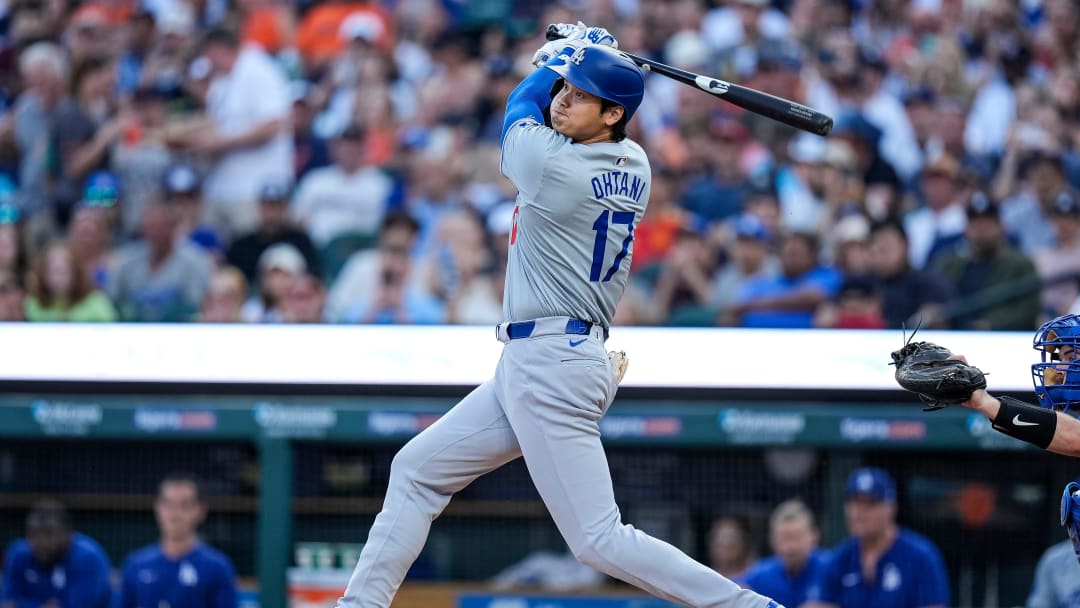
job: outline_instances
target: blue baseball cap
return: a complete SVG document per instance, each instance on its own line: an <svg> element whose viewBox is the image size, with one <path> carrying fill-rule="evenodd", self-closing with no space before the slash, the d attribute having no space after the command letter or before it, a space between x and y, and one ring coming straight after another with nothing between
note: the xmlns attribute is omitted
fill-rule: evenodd
<svg viewBox="0 0 1080 608"><path fill-rule="evenodd" d="M878 501L894 501L896 497L895 482L889 473L882 469L874 467L863 467L852 472L848 479L846 493L846 498L861 497L868 497Z"/></svg>
<svg viewBox="0 0 1080 608"><path fill-rule="evenodd" d="M82 202L86 206L110 207L118 203L120 192L120 182L115 174L105 171L97 171L89 176L86 181Z"/></svg>
<svg viewBox="0 0 1080 608"><path fill-rule="evenodd" d="M768 229L758 217L751 214L742 214L735 222L734 232L737 238L743 238L763 242L767 241L769 237Z"/></svg>

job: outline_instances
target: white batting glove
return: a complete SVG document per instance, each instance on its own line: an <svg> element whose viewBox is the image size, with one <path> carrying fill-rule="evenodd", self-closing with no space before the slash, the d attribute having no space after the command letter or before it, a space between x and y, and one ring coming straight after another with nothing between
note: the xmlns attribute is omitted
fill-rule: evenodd
<svg viewBox="0 0 1080 608"><path fill-rule="evenodd" d="M583 47L589 46L588 42L582 39L571 40L565 39L561 39L548 42L535 52L531 61L536 68L544 65L566 48L570 48L574 51Z"/></svg>
<svg viewBox="0 0 1080 608"><path fill-rule="evenodd" d="M568 40L585 40L589 43L607 46L618 49L617 39L605 28L599 27L589 27L580 21L575 24L558 23L548 27L551 30L552 26L559 35Z"/></svg>
<svg viewBox="0 0 1080 608"><path fill-rule="evenodd" d="M547 42L534 53L531 62L534 66L539 67L545 64L569 46L573 51L588 45L602 45L617 49L619 43L605 28L595 27L588 27L580 21L576 24L554 24L548 28L553 28L563 38Z"/></svg>

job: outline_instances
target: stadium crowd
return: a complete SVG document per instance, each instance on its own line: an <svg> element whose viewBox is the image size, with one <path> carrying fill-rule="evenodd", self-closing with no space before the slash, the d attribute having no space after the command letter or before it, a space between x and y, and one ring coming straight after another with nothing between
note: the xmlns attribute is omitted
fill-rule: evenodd
<svg viewBox="0 0 1080 608"><path fill-rule="evenodd" d="M1079 306L1080 244L1080 15L1071 0L560 0L553 2L302 0L10 0L0 14L0 320L159 322L499 323L507 236L514 228L514 190L498 171L498 137L506 95L527 72L546 23L583 21L610 28L624 50L801 101L837 119L829 138L804 134L653 74L630 135L649 152L654 170L650 210L635 233L632 286L620 307L617 324L874 328L916 324L955 329L1026 330Z"/></svg>

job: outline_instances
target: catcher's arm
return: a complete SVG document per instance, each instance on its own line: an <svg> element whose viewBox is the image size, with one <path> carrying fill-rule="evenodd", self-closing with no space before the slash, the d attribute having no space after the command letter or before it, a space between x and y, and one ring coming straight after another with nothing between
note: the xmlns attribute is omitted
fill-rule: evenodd
<svg viewBox="0 0 1080 608"><path fill-rule="evenodd" d="M1063 413L1031 405L1009 397L995 398L984 389L977 389L969 400L961 403L962 406L978 411L991 420L995 429L1007 435L1033 444L1043 449L1067 456L1080 457L1080 420Z"/></svg>

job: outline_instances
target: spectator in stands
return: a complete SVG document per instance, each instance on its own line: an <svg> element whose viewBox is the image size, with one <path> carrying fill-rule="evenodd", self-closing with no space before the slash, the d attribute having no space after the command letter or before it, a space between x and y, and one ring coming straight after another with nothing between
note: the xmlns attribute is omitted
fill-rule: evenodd
<svg viewBox="0 0 1080 608"><path fill-rule="evenodd" d="M726 317L728 308L747 283L758 278L774 278L780 275L779 261L769 250L771 236L763 223L754 215L744 214L735 222L733 242L729 245L727 262L716 271L711 280L711 291L709 301L721 321Z"/></svg>
<svg viewBox="0 0 1080 608"><path fill-rule="evenodd" d="M835 297L831 300L819 306L814 318L814 327L841 329L884 329L887 325L883 311L883 299L879 285L869 276L851 276L844 279Z"/></svg>
<svg viewBox="0 0 1080 608"><path fill-rule="evenodd" d="M0 608L109 608L112 601L112 592L109 579L110 565L107 555L98 543L89 537L73 530L70 516L63 506L53 501L45 501L34 505L26 518L26 538L15 541L6 551L3 573L3 584L0 588Z"/></svg>
<svg viewBox="0 0 1080 608"><path fill-rule="evenodd" d="M318 276L308 273L303 273L290 279L281 301L281 321L287 323L320 323L325 321L326 292L321 280Z"/></svg>
<svg viewBox="0 0 1080 608"><path fill-rule="evenodd" d="M844 512L850 538L835 548L820 580L820 603L811 603L816 607L857 608L887 605L902 608L944 607L950 605L948 574L939 549L928 539L896 524L897 499L895 483L890 475L882 469L868 467L855 470L848 479Z"/></svg>
<svg viewBox="0 0 1080 608"><path fill-rule="evenodd" d="M870 232L871 223L867 216L861 213L851 213L839 219L831 229L826 231L826 236L829 240L829 246L830 256L836 269L846 278L852 277L867 276L871 274Z"/></svg>
<svg viewBox="0 0 1080 608"><path fill-rule="evenodd" d="M69 64L62 48L51 42L42 41L29 46L19 55L18 66L25 88L16 101L12 112L14 127L14 141L19 160L18 183L20 188L19 205L27 215L35 215L47 207L47 176L50 142L57 107L65 95L69 70ZM52 225L52 217L44 216L46 224Z"/></svg>
<svg viewBox="0 0 1080 608"><path fill-rule="evenodd" d="M203 298L212 272L211 262L201 251L186 242L177 243L173 232L177 221L177 209L163 202L152 202L145 208L142 219L142 238L116 253L115 273L110 275L107 291L125 320L158 322L186 321L192 318Z"/></svg>
<svg viewBox="0 0 1080 608"><path fill-rule="evenodd" d="M54 242L40 254L28 278L30 293L26 300L26 317L30 321L58 322L62 321L83 322L115 322L118 316L115 307L105 294L90 282L90 278L83 265L83 261L75 256L74 252L66 242Z"/></svg>
<svg viewBox="0 0 1080 608"><path fill-rule="evenodd" d="M883 314L888 328L899 328L905 325L912 327L917 325L934 326L942 321L942 305L952 297L952 288L948 281L934 269L915 269L910 264L908 253L908 241L902 224L897 221L883 221L872 224L870 236L870 264L871 276L877 281L883 297Z"/></svg>
<svg viewBox="0 0 1080 608"><path fill-rule="evenodd" d="M383 49L392 48L394 38L389 17L379 5L351 0L332 0L327 2L311 3L311 9L305 13L299 24L296 43L303 59L305 70L309 73L321 73L336 56L344 50L345 42L337 35L346 19L357 14L365 21L375 34L377 45Z"/></svg>
<svg viewBox="0 0 1080 608"><path fill-rule="evenodd" d="M775 183L780 212L778 220L784 230L815 231L821 226L824 210L824 173L822 169L825 158L825 143L818 138L808 138L796 137L789 141L786 151L788 162L780 164L776 172Z"/></svg>
<svg viewBox="0 0 1080 608"><path fill-rule="evenodd" d="M1001 156L1005 149L1009 128L1017 111L1015 88L1027 74L1032 58L1030 50L1022 40L1012 36L1002 36L995 39L995 45L987 45L996 56L989 57L994 61L991 75L976 92L966 122L964 136L965 148L973 155L985 157ZM1010 9L1008 3L1002 3L999 10L1010 11L1003 15L1004 19L1016 21L1015 9Z"/></svg>
<svg viewBox="0 0 1080 608"><path fill-rule="evenodd" d="M253 45L241 46L236 34L224 27L208 31L202 42L202 50L209 61L214 75L207 93L206 108L213 127L197 131L185 143L185 148L213 160L212 169L204 181L204 196L209 216L228 238L254 230L258 222L257 199L259 188L268 181L290 175L293 167L292 139L288 123L291 107L291 97L283 71L260 47Z"/></svg>
<svg viewBox="0 0 1080 608"><path fill-rule="evenodd" d="M214 261L224 257L224 245L217 229L204 221L204 210L201 179L195 167L186 163L176 163L167 168L164 173L162 193L165 203L175 208L177 217L175 235L178 241L189 243L202 251Z"/></svg>
<svg viewBox="0 0 1080 608"><path fill-rule="evenodd" d="M235 267L227 266L215 271L211 279L201 306L198 321L205 323L239 323L243 321L242 311L247 295L247 282L243 274Z"/></svg>
<svg viewBox="0 0 1080 608"><path fill-rule="evenodd" d="M128 35L124 42L124 46L117 59L117 90L123 96L130 96L139 88L141 72L144 64L152 49L155 41L155 17L152 12L145 10L137 10L131 17Z"/></svg>
<svg viewBox="0 0 1080 608"><path fill-rule="evenodd" d="M501 291L497 291L494 267L496 263L492 249L488 245L485 227L476 213L470 210L463 210L448 217L441 227L446 246L445 253L437 259L428 260L427 269L431 293L446 302L446 319L448 323L495 325L503 321L503 315Z"/></svg>
<svg viewBox="0 0 1080 608"><path fill-rule="evenodd" d="M111 59L99 56L89 56L74 65L68 97L61 101L55 111L50 136L51 155L55 155L50 176L53 188L52 205L57 212L60 225L66 227L70 218L71 207L81 198L84 181L92 172L106 170L109 165L111 148L124 132L129 122L128 115L114 116L115 64Z"/></svg>
<svg viewBox="0 0 1080 608"><path fill-rule="evenodd" d="M933 261L934 256L947 252L956 247L963 238L966 221L965 208L959 181L960 164L951 156L940 156L930 161L924 168L921 177L922 190L926 205L907 214L903 220L904 231L907 237L910 263L913 268L922 268Z"/></svg>
<svg viewBox="0 0 1080 608"><path fill-rule="evenodd" d="M0 269L0 322L15 322L26 321L25 314L25 291L19 277L9 270Z"/></svg>
<svg viewBox="0 0 1080 608"><path fill-rule="evenodd" d="M376 232L387 210L388 200L393 190L393 181L383 172L365 162L364 155L366 131L359 124L352 124L332 142L331 151L334 165L310 171L297 186L291 209L292 216L308 233L320 248L329 245L335 237L358 233L371 236Z"/></svg>
<svg viewBox="0 0 1080 608"><path fill-rule="evenodd" d="M107 209L85 204L78 204L74 210L69 233L69 243L76 258L81 261L81 266L91 284L100 289L107 289L109 270L113 265L115 253L110 244L110 224Z"/></svg>
<svg viewBox="0 0 1080 608"><path fill-rule="evenodd" d="M411 253L414 249L419 228L417 221L407 214L395 211L384 219L376 249L357 252L348 261L331 290L328 306L330 320L337 322L380 323L437 323L445 319L443 305L426 291L423 274L415 272Z"/></svg>
<svg viewBox="0 0 1080 608"><path fill-rule="evenodd" d="M196 24L193 8L183 3L172 3L155 11L155 41L149 53L140 66L138 86L157 88L177 96L181 95L196 41Z"/></svg>
<svg viewBox="0 0 1080 608"><path fill-rule="evenodd" d="M722 515L713 520L707 538L708 553L710 566L725 577L741 584L745 575L757 559L755 544L751 537L750 523L745 517L734 515Z"/></svg>
<svg viewBox="0 0 1080 608"><path fill-rule="evenodd" d="M65 30L60 39L66 47L73 64L76 65L91 57L100 57L112 52L117 32L113 22L114 15L110 14L107 3L102 2L83 2L68 17Z"/></svg>
<svg viewBox="0 0 1080 608"><path fill-rule="evenodd" d="M977 193L970 202L967 210L966 247L939 260L936 268L952 284L954 293L963 297L951 301L947 306L952 317L952 326L958 329L1023 331L1034 329L1037 325L1040 308L1038 275L1031 261L1007 241L997 205L982 193Z"/></svg>
<svg viewBox="0 0 1080 608"><path fill-rule="evenodd" d="M242 315L245 321L259 323L274 323L282 321L282 307L284 298L294 279L308 273L308 267L303 256L296 247L286 242L281 242L266 248L260 256L257 264L258 270L257 293L244 304Z"/></svg>
<svg viewBox="0 0 1080 608"><path fill-rule="evenodd" d="M198 536L198 528L205 519L207 510L198 482L190 475L172 474L161 481L154 505L154 511L160 533L159 542L133 552L126 558L122 571L118 608L127 608L168 606L172 608L234 608L238 605L234 566L226 555L204 543Z"/></svg>
<svg viewBox="0 0 1080 608"><path fill-rule="evenodd" d="M746 147L750 135L748 130L736 120L721 114L716 117L704 128L688 134L688 144L703 163L701 170L687 179L682 196L682 206L693 214L708 222L721 221L737 215L743 207L749 186L739 155Z"/></svg>
<svg viewBox="0 0 1080 608"><path fill-rule="evenodd" d="M648 211L635 229L632 267L634 271L657 268L671 249L688 220L687 212L677 204L679 183L679 176L670 170L654 171Z"/></svg>
<svg viewBox="0 0 1080 608"><path fill-rule="evenodd" d="M147 201L156 200L164 194L163 188L170 183L166 171L174 162L174 153L168 148L167 134L169 127L168 106L172 92L160 86L146 85L134 90L130 103L130 111L122 112L123 132L118 134L111 148L111 167L124 187L124 203L122 211L122 225L125 235L137 235L142 211Z"/></svg>
<svg viewBox="0 0 1080 608"><path fill-rule="evenodd" d="M1072 543L1068 540L1064 540L1046 549L1039 559L1030 591L1025 604L1025 608L1056 608L1074 606L1080 598L1080 567Z"/></svg>
<svg viewBox="0 0 1080 608"><path fill-rule="evenodd" d="M769 522L769 542L774 556L757 561L743 578L745 587L771 598L787 607L799 607L808 601L817 600L820 594L820 580L827 564L828 554L818 547L820 536L811 510L800 499L790 499L779 504L772 512Z"/></svg>
<svg viewBox="0 0 1080 608"><path fill-rule="evenodd" d="M879 218L896 213L898 201L896 193L903 186L895 169L881 154L882 130L861 112L842 111L836 119L836 125L830 136L830 140L846 143L850 148L856 161L854 173L862 179L867 193L867 211L873 218ZM858 82L857 75L854 81L845 82L844 86L850 88L853 82ZM813 137L805 134L799 137Z"/></svg>
<svg viewBox="0 0 1080 608"><path fill-rule="evenodd" d="M1020 248L1025 254L1032 255L1040 249L1053 245L1054 229L1048 216L1058 195L1068 188L1060 154L1040 149L1029 151L1007 153L994 186L994 194L1004 197L1001 204L1001 218ZM1011 176L1017 173L1024 177L1019 189L1012 187L1014 180ZM1009 161L1015 156L1021 156L1023 162L1019 166Z"/></svg>
<svg viewBox="0 0 1080 608"><path fill-rule="evenodd" d="M1049 214L1054 233L1054 245L1035 252L1032 259L1041 280L1044 284L1041 294L1042 314L1046 320L1068 313L1073 303L1080 295L1080 204L1073 193L1065 191L1057 196Z"/></svg>
<svg viewBox="0 0 1080 608"><path fill-rule="evenodd" d="M775 277L760 277L747 281L726 315L725 322L746 327L808 328L812 326L813 315L819 305L835 295L841 283L841 276L834 268L819 265L817 238L810 233L790 232L783 237L780 244L780 274Z"/></svg>
<svg viewBox="0 0 1080 608"><path fill-rule="evenodd" d="M259 193L259 224L255 231L239 237L230 246L226 256L227 262L242 271L249 282L254 283L258 278L258 263L260 258L267 249L279 243L285 243L294 247L302 256L305 263L305 269L318 274L321 268L319 256L308 234L294 226L288 216L289 195L290 190L286 183L280 180L274 180L263 185Z"/></svg>
<svg viewBox="0 0 1080 608"><path fill-rule="evenodd" d="M660 324L713 325L714 314L709 307L713 292L712 287L713 276L717 269L718 255L709 239L692 225L684 226L665 259L654 288L651 308Z"/></svg>

